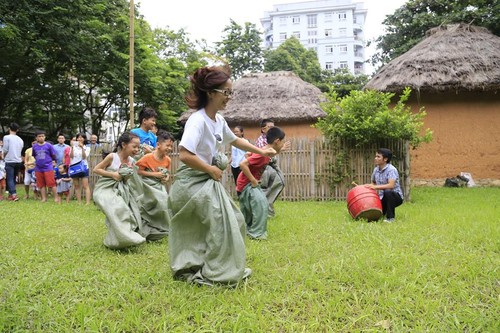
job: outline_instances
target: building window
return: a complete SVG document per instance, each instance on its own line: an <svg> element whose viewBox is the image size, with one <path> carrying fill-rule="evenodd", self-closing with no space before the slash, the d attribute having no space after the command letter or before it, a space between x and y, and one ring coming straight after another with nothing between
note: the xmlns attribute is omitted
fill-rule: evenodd
<svg viewBox="0 0 500 333"><path fill-rule="evenodd" d="M348 63L344 61L343 61L339 63L339 67L342 68L348 68Z"/></svg>
<svg viewBox="0 0 500 333"><path fill-rule="evenodd" d="M317 44L317 30L310 30L306 33L308 33L308 44Z"/></svg>
<svg viewBox="0 0 500 333"><path fill-rule="evenodd" d="M346 36L347 32L347 29L345 28L339 28L339 35L342 36Z"/></svg>
<svg viewBox="0 0 500 333"><path fill-rule="evenodd" d="M329 38L333 37L333 34L332 29L325 29L325 37Z"/></svg>
<svg viewBox="0 0 500 333"><path fill-rule="evenodd" d="M292 23L295 24L300 24L300 16L293 16L292 19Z"/></svg>
<svg viewBox="0 0 500 333"><path fill-rule="evenodd" d="M339 52L342 53L347 53L347 45L345 44L340 44L339 46L338 44Z"/></svg>
<svg viewBox="0 0 500 333"><path fill-rule="evenodd" d="M326 45L325 48L325 53L327 54L331 54L333 53L333 49L334 49L333 45Z"/></svg>
<svg viewBox="0 0 500 333"><path fill-rule="evenodd" d="M332 13L330 12L331 13L326 13L324 14L324 18L325 22L332 22Z"/></svg>
<svg viewBox="0 0 500 333"><path fill-rule="evenodd" d="M284 33L280 33L280 41L285 41L287 39L287 35L286 32Z"/></svg>
<svg viewBox="0 0 500 333"><path fill-rule="evenodd" d="M347 13L345 12L339 12L338 15L339 21L345 21L347 18Z"/></svg>
<svg viewBox="0 0 500 333"><path fill-rule="evenodd" d="M333 68L333 62L326 62L325 67L326 70L332 70Z"/></svg>
<svg viewBox="0 0 500 333"><path fill-rule="evenodd" d="M280 26L281 24L282 26L287 24L287 18L286 16L283 16L279 17Z"/></svg>
<svg viewBox="0 0 500 333"><path fill-rule="evenodd" d="M313 28L317 27L317 15L307 15L308 24L308 28Z"/></svg>
<svg viewBox="0 0 500 333"><path fill-rule="evenodd" d="M300 31L296 31L292 33L292 36L300 40Z"/></svg>

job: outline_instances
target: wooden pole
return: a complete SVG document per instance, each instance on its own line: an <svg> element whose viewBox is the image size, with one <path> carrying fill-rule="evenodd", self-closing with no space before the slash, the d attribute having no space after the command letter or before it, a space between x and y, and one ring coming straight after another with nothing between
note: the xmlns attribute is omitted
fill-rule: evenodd
<svg viewBox="0 0 500 333"><path fill-rule="evenodd" d="M130 25L129 34L129 112L130 118L129 125L130 129L134 129L134 121L135 117L134 110L134 27L135 9L134 0L130 0L129 17L129 27Z"/></svg>

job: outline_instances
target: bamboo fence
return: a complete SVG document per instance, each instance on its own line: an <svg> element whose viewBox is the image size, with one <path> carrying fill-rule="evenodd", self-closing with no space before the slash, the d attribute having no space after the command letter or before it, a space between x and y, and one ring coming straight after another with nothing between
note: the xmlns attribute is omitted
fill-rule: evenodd
<svg viewBox="0 0 500 333"><path fill-rule="evenodd" d="M316 200L314 201L345 200L348 192L353 186L353 182L360 184L369 183L374 166L373 160L377 149L382 146L391 149L394 155L392 163L398 170L400 174L400 181L406 200L410 200L409 159L409 144L402 141L357 147L345 142L338 142L334 143L327 141L323 136L312 140L305 138L290 138L291 145L289 149L281 152L278 156L278 164L284 175L286 184L280 198L287 201ZM234 181L231 171L227 170L223 175L222 183L232 196L236 197ZM179 167L178 148L178 142L175 142L173 151L170 155L172 161L171 165L172 175L175 179L175 170ZM102 158L101 154L91 155L89 162L90 171ZM92 189L98 176L90 172L90 183ZM230 158L231 148L227 145L226 153Z"/></svg>

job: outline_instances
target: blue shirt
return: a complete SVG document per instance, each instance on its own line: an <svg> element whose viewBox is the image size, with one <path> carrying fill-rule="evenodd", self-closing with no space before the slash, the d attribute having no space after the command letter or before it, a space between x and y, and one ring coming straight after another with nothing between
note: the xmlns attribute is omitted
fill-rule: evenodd
<svg viewBox="0 0 500 333"><path fill-rule="evenodd" d="M64 163L64 153L66 148L70 146L66 145L68 144L64 144L60 145L59 143L53 145L54 149L56 152L56 165L58 165Z"/></svg>
<svg viewBox="0 0 500 333"><path fill-rule="evenodd" d="M390 179L395 179L395 184L392 190L400 195L401 198L403 198L403 194L399 182L399 174L396 168L392 164L388 163L381 171L378 166L374 169L371 177L372 181L377 185L383 185L388 184ZM384 194L384 190L379 190L378 193L381 200Z"/></svg>
<svg viewBox="0 0 500 333"><path fill-rule="evenodd" d="M153 149L156 148L157 140L156 136L155 134L151 132L147 132L140 128L136 128L129 131L132 133L138 136L141 144L146 144L152 147Z"/></svg>

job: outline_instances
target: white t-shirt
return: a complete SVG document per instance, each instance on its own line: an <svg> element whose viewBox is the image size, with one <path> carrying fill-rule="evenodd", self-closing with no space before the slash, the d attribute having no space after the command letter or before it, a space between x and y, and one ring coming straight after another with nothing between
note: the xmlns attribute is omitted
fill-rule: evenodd
<svg viewBox="0 0 500 333"><path fill-rule="evenodd" d="M80 162L82 159L82 148L78 147L73 147L73 158L70 159L70 164L74 164ZM90 148L85 146L84 147L86 156L88 159L88 157L90 153ZM88 163L86 158L84 161L84 162L88 167Z"/></svg>
<svg viewBox="0 0 500 333"><path fill-rule="evenodd" d="M216 121L214 121L208 117L204 109L200 109L192 114L187 120L182 138L180 144L183 147L187 150L196 155L202 160L208 164L212 164L212 159L219 150L227 144L231 143L237 139L225 120L220 114L216 114Z"/></svg>

